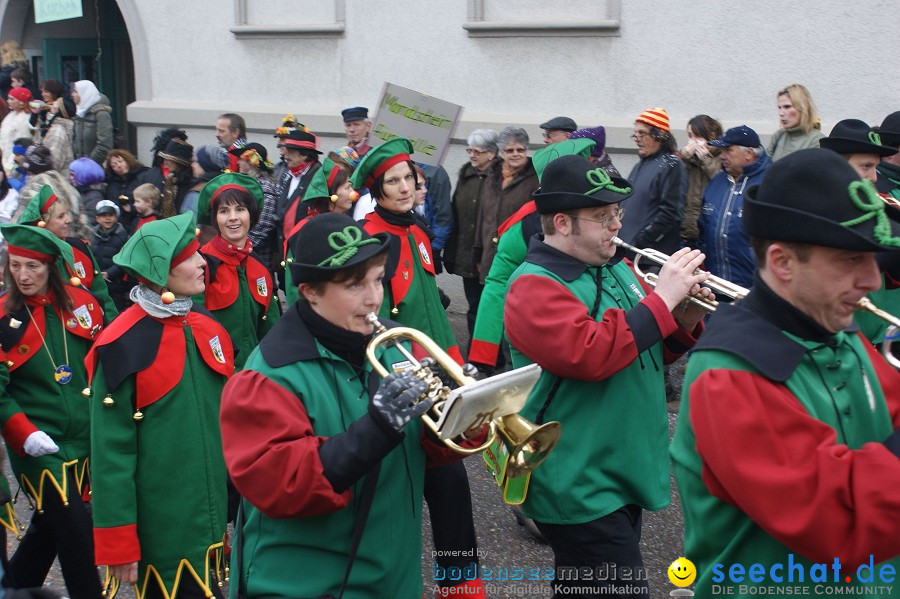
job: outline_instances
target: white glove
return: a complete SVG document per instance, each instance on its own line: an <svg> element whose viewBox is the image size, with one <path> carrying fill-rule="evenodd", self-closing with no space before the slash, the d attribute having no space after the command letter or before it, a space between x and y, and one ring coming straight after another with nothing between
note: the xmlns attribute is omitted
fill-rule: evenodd
<svg viewBox="0 0 900 599"><path fill-rule="evenodd" d="M38 457L58 452L59 448L55 442L43 431L35 431L28 436L23 446L24 452L33 457Z"/></svg>

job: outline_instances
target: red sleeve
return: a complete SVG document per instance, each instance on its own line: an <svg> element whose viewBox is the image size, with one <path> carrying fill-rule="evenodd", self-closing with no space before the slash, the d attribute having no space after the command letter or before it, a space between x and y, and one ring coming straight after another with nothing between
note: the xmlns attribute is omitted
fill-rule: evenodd
<svg viewBox="0 0 900 599"><path fill-rule="evenodd" d="M257 372L246 370L233 375L223 390L220 416L224 454L229 474L237 490L252 504L269 517L283 518L320 515L346 508L351 496L350 490L337 494L324 476L318 449L327 438L315 436L304 407L293 393Z"/></svg>
<svg viewBox="0 0 900 599"><path fill-rule="evenodd" d="M507 295L504 320L507 335L512 345L541 367L561 377L580 380L597 381L610 377L630 365L637 357L638 353L633 334L625 319L626 311L619 309L607 309L600 323L591 318L584 304L561 284L545 276L522 275L513 282ZM639 302L649 309L664 338L677 330L677 324L660 297L652 292Z"/></svg>
<svg viewBox="0 0 900 599"><path fill-rule="evenodd" d="M23 412L18 412L8 419L2 429L2 435L7 444L20 456L25 457L24 447L24 443L31 434L39 430L28 418Z"/></svg>
<svg viewBox="0 0 900 599"><path fill-rule="evenodd" d="M885 397L894 428L900 430L900 373L889 364L881 353L863 336L861 332L857 332L863 342L862 345L865 347L880 383Z"/></svg>
<svg viewBox="0 0 900 599"><path fill-rule="evenodd" d="M423 423L421 436L421 445L426 455L426 463L428 467L432 466L448 464L469 457L449 447L428 429L427 425ZM484 431L473 438L460 444L463 448L473 448L481 445L487 440L488 430L486 427Z"/></svg>
<svg viewBox="0 0 900 599"><path fill-rule="evenodd" d="M854 568L874 557L875 564L900 554L900 460L880 443L868 443L856 451L837 443L834 428L812 417L786 388L749 372L725 370L707 370L690 385L690 421L695 434L697 451L703 460L703 481L711 494L737 507L779 542L814 562L828 563L836 557Z"/></svg>
<svg viewBox="0 0 900 599"><path fill-rule="evenodd" d="M107 528L94 528L95 561L98 566L123 565L141 560L140 543L138 537L136 523L122 526Z"/></svg>

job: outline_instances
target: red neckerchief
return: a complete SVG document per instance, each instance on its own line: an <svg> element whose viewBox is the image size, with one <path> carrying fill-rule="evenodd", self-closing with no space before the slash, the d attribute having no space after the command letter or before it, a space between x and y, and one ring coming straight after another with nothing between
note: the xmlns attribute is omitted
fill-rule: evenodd
<svg viewBox="0 0 900 599"><path fill-rule="evenodd" d="M427 234L419 227L415 225L405 227L388 223L376 211L366 215L363 227L368 233L387 232L399 238L400 244L399 258L394 274L390 280L392 294L393 308L401 303L411 286L414 275L414 263L413 252L408 235L412 234L416 245L415 251L420 253L420 262L425 271L432 276L435 275L433 262L430 257L431 247ZM422 254L422 247L428 253L427 257Z"/></svg>
<svg viewBox="0 0 900 599"><path fill-rule="evenodd" d="M163 333L155 360L149 367L136 373L136 409L141 409L153 403L175 388L184 375L186 355L186 343L183 328L190 327L193 339L204 362L214 371L228 378L234 373L233 348L229 335L215 320L192 310L186 317L174 316L160 319L150 316L138 305L134 305L120 314L100 336L85 358L89 385L91 384L97 367L99 347L113 342L126 333L142 318L151 318L163 324Z"/></svg>
<svg viewBox="0 0 900 599"><path fill-rule="evenodd" d="M271 273L260 261L250 254L252 244L248 239L244 249L239 249L225 241L221 236L217 236L201 248L201 254L217 258L221 263L215 270L215 280L210 280L210 267L206 267L206 288L204 292L204 304L208 310L219 310L229 307L237 300L239 293L239 280L237 266L244 266L247 287L251 297L263 308L264 314L269 307L274 289Z"/></svg>
<svg viewBox="0 0 900 599"><path fill-rule="evenodd" d="M41 335L46 336L46 328L45 309L55 310L57 317L61 316L66 330L73 335L90 340L103 328L103 314L94 296L84 289L66 286L65 291L73 301L74 310L60 312L59 308L54 304L52 295L29 296L25 300L33 316L33 323L25 322L19 326L27 327L22 337L14 347L6 349L9 371L14 371L42 349ZM0 315L5 314L5 302L0 302ZM101 328L95 329L96 324Z"/></svg>
<svg viewBox="0 0 900 599"><path fill-rule="evenodd" d="M289 167L290 172L293 177L299 177L303 175L310 167L314 163L310 162L301 164L295 167Z"/></svg>

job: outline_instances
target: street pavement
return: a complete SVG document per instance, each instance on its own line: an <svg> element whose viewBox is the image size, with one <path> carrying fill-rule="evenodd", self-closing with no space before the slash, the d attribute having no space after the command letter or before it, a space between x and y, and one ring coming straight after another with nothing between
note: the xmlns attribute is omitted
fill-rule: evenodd
<svg viewBox="0 0 900 599"><path fill-rule="evenodd" d="M486 470L480 454L465 459L470 482L480 564L481 568L490 568L492 573L502 574L508 579L486 582L491 599L503 599L519 597L551 597L550 583L545 580L530 580L545 578L553 566L552 552L518 524L509 507L503 504L498 487ZM673 480L672 487L672 504L666 509L644 515L641 547L653 599L664 599L673 588L666 574L669 564L683 554L683 521ZM448 316L461 348L465 349L468 339L465 314L467 306L460 278L446 273L438 276L438 283L451 299ZM424 506L422 568L426 597L435 597L435 564L427 506ZM65 586L56 563L45 586L65 595ZM23 521L27 523L31 513L21 494L16 509ZM126 599L135 597L132 588L122 588L117 596ZM8 536L7 545L10 556L18 543L13 536ZM670 435L675 423L675 414L669 413ZM14 481L6 463L4 470L10 481Z"/></svg>

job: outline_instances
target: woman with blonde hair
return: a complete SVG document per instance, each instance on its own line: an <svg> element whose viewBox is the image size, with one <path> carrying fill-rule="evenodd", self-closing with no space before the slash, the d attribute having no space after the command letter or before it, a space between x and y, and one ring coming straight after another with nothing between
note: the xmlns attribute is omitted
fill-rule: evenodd
<svg viewBox="0 0 900 599"><path fill-rule="evenodd" d="M0 45L0 96L6 98L12 86L12 71L18 68L22 68L29 69L28 61L18 42L14 40L9 40Z"/></svg>
<svg viewBox="0 0 900 599"><path fill-rule="evenodd" d="M819 140L826 136L820 131L821 123L815 105L807 88L801 84L791 84L777 93L777 103L781 128L773 136L769 145L766 149L772 160L776 161L800 149L813 148L819 147Z"/></svg>

